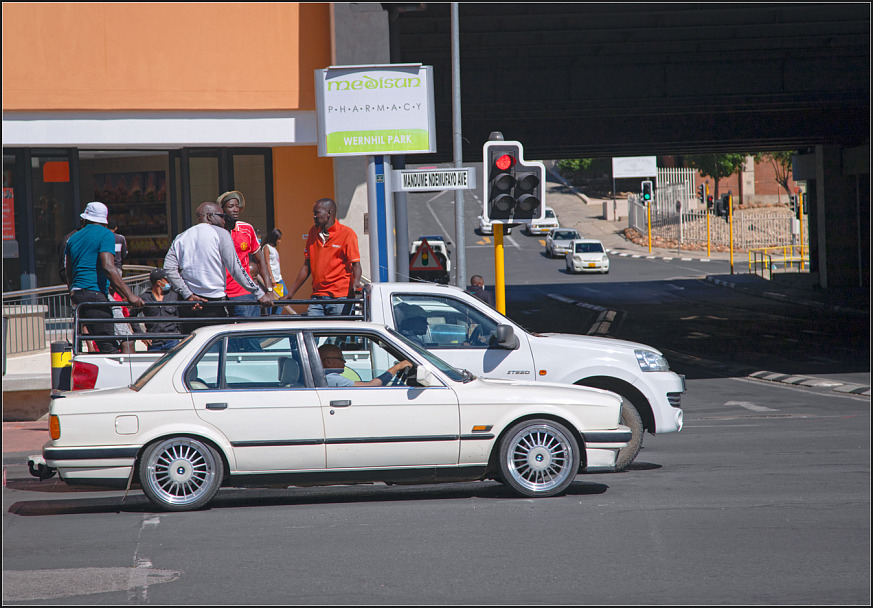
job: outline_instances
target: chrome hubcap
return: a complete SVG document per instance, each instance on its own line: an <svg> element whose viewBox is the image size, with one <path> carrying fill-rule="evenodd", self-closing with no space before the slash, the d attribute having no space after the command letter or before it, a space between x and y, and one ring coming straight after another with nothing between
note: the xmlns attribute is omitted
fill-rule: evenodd
<svg viewBox="0 0 873 608"><path fill-rule="evenodd" d="M549 425L537 425L522 430L513 437L511 444L512 448L507 455L510 474L521 485L533 491L547 491L559 485L566 480L568 476L576 474L571 469L574 455L572 444L564 434Z"/></svg>

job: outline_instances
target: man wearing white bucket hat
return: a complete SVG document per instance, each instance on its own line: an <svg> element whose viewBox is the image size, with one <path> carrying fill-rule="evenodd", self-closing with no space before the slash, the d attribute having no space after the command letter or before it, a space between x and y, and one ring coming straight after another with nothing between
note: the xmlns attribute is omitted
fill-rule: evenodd
<svg viewBox="0 0 873 608"><path fill-rule="evenodd" d="M133 293L124 282L114 263L115 251L115 241L113 233L108 229L108 209L102 202L89 202L81 216L85 226L69 238L64 251L67 282L71 295L71 302L75 305L92 302L109 302L108 292L110 283L132 306L139 307L143 305L142 299ZM79 316L83 318L106 319L113 316L110 308L84 308ZM85 326L90 334L103 335L114 335L114 330L111 324L93 323ZM94 340L99 352L111 353L118 352L118 342L114 340Z"/></svg>

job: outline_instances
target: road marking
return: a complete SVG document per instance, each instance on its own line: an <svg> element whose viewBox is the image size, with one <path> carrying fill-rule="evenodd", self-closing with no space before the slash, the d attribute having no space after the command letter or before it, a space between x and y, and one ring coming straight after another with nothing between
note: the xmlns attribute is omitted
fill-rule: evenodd
<svg viewBox="0 0 873 608"><path fill-rule="evenodd" d="M750 402L740 401L729 401L724 404L732 407L733 405L742 407L751 411L762 412L775 412L780 410L758 405Z"/></svg>
<svg viewBox="0 0 873 608"><path fill-rule="evenodd" d="M160 516L151 516L142 522L134 555L133 566L129 574L127 590L129 602L138 603L148 603L148 586L153 583L151 576L153 565L150 559L141 555L143 546L156 529L160 521ZM144 535L146 529L151 531Z"/></svg>

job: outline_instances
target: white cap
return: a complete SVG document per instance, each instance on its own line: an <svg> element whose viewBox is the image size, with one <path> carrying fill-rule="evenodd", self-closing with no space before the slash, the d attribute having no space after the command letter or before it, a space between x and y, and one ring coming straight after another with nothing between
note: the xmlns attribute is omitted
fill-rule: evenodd
<svg viewBox="0 0 873 608"><path fill-rule="evenodd" d="M108 209L105 204L98 202L89 202L85 210L80 216L81 218L102 224L108 224Z"/></svg>

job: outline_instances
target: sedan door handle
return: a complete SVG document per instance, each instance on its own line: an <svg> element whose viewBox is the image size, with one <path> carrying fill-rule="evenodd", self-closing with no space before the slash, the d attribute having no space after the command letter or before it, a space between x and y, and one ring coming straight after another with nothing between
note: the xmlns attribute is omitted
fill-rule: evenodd
<svg viewBox="0 0 873 608"><path fill-rule="evenodd" d="M347 407L351 405L351 401L349 400L334 400L330 401L330 406L333 407Z"/></svg>
<svg viewBox="0 0 873 608"><path fill-rule="evenodd" d="M211 410L222 410L227 409L228 405L226 402L222 402L218 403L206 403L206 409Z"/></svg>

